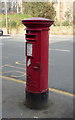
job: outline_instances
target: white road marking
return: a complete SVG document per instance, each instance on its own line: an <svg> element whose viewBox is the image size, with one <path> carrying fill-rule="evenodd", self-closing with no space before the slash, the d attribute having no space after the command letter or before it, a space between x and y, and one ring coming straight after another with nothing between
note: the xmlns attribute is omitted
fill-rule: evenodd
<svg viewBox="0 0 75 120"><path fill-rule="evenodd" d="M37 119L39 117L35 116L33 117Z"/></svg>
<svg viewBox="0 0 75 120"><path fill-rule="evenodd" d="M13 37L11 36L1 36L0 38L3 39L8 39Z"/></svg>
<svg viewBox="0 0 75 120"><path fill-rule="evenodd" d="M70 52L70 50L58 49L50 49L48 50L52 50L64 52Z"/></svg>

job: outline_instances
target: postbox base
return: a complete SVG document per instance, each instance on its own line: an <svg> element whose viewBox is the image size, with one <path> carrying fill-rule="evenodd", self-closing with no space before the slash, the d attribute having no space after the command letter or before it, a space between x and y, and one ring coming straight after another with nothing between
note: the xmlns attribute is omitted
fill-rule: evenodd
<svg viewBox="0 0 75 120"><path fill-rule="evenodd" d="M25 102L26 106L32 109L39 109L44 108L48 106L48 95L49 91L47 90L46 92L40 93L33 93L26 91L26 101Z"/></svg>

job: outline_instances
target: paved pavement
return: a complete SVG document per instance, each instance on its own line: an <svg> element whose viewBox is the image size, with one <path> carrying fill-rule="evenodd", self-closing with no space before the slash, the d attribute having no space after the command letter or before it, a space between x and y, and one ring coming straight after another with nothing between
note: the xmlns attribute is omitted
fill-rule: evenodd
<svg viewBox="0 0 75 120"><path fill-rule="evenodd" d="M27 108L24 104L25 100L24 96L24 92L25 84L17 82L12 81L7 79L3 79L3 105L2 103L3 107L2 114L4 118L14 118L12 117L17 118L73 118L73 98L70 96L68 96L61 94L53 92L50 91L49 94L49 104L48 108L43 109L39 110L34 110Z"/></svg>
<svg viewBox="0 0 75 120"><path fill-rule="evenodd" d="M3 103L3 107L2 111L3 117L8 117L13 118L13 116L16 118L20 117L25 118L48 118L72 118L73 116L73 37L71 36L51 36L50 38L49 45L49 87L50 93L49 102L49 106L47 109L41 110L33 110L26 108L26 106L24 104L24 100L25 100L24 96L25 82L25 44L24 37L23 35L21 36L13 36L15 37L7 36L8 37L4 36L3 37L2 39L0 37L0 45L2 48L2 64L0 68L2 68L2 75L0 75L0 78L2 78L2 91L3 95L2 97Z"/></svg>

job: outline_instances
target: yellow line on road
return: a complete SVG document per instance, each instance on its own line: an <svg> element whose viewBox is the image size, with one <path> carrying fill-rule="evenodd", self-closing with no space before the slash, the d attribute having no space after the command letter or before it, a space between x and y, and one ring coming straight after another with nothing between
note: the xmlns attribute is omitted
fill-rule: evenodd
<svg viewBox="0 0 75 120"><path fill-rule="evenodd" d="M12 66L8 64L4 65L7 67L10 67L20 69L24 69L25 71L25 68L19 67Z"/></svg>
<svg viewBox="0 0 75 120"><path fill-rule="evenodd" d="M9 71L5 72L0 72L0 73L4 74L9 73L17 72L18 73L24 73L26 72L16 71Z"/></svg>
<svg viewBox="0 0 75 120"><path fill-rule="evenodd" d="M11 75L11 77L22 77L26 75L26 73L23 74L19 76L17 75Z"/></svg>
<svg viewBox="0 0 75 120"><path fill-rule="evenodd" d="M22 75L15 75L11 75L11 77L21 77L26 75L26 73L25 72L17 71L9 71L5 72L0 72L1 73L3 74L1 75L8 73L12 73L13 74L13 72L17 73L15 72L19 73L22 73Z"/></svg>
<svg viewBox="0 0 75 120"><path fill-rule="evenodd" d="M26 82L18 79L10 78L11 77L2 76L0 75L1 78L7 79L17 82L25 84Z"/></svg>
<svg viewBox="0 0 75 120"><path fill-rule="evenodd" d="M15 64L24 65L26 64L21 64L20 62L16 61Z"/></svg>
<svg viewBox="0 0 75 120"><path fill-rule="evenodd" d="M50 91L62 94L70 96L75 97L75 94L74 94L67 92L56 89L52 88L49 88Z"/></svg>
<svg viewBox="0 0 75 120"><path fill-rule="evenodd" d="M52 88L49 88L50 91L58 93L69 96L74 97L75 97L75 94L74 94L67 92L56 89ZM24 84L26 84L26 82L25 81L12 78L4 76L2 76L0 75L1 78L7 79L17 82Z"/></svg>

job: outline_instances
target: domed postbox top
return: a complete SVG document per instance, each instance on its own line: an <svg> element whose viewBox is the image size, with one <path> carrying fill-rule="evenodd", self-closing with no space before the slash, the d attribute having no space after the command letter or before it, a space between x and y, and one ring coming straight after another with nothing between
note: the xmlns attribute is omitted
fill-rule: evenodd
<svg viewBox="0 0 75 120"><path fill-rule="evenodd" d="M53 23L55 21L44 18L40 17L32 17L34 18L30 18L22 20L22 23L27 27L50 27Z"/></svg>
<svg viewBox="0 0 75 120"><path fill-rule="evenodd" d="M45 18L39 17L32 17L34 18L29 18L21 21L52 21L50 20Z"/></svg>

